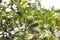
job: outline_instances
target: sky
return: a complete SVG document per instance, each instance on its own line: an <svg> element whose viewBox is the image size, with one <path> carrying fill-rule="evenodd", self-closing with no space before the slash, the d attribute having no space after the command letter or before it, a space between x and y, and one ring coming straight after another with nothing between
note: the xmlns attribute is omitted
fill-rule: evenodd
<svg viewBox="0 0 60 40"><path fill-rule="evenodd" d="M54 9L60 9L60 0L41 0L41 3L42 7L47 8L45 9L49 9L54 6ZM35 1L36 0L31 0L31 3L34 3Z"/></svg>
<svg viewBox="0 0 60 40"><path fill-rule="evenodd" d="M50 9L53 5L54 7L54 9L60 9L60 0L42 0L41 3L42 7L47 8L45 9Z"/></svg>
<svg viewBox="0 0 60 40"><path fill-rule="evenodd" d="M45 9L50 9L53 5L54 7L54 9L60 9L60 0L41 0L41 3L42 7L47 8ZM8 1L10 0L2 0L5 1L8 3L10 3ZM35 0L31 0L31 2L35 2Z"/></svg>

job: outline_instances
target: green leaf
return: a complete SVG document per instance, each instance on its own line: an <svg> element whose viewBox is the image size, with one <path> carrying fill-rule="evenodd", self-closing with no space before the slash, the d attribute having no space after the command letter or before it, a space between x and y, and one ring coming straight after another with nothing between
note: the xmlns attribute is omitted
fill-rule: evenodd
<svg viewBox="0 0 60 40"><path fill-rule="evenodd" d="M27 40L29 40L33 38L34 34L27 34L25 38Z"/></svg>

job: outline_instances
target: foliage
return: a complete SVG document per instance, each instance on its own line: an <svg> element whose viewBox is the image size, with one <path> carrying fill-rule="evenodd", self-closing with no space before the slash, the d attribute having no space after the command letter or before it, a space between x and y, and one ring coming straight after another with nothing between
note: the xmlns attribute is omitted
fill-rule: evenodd
<svg viewBox="0 0 60 40"><path fill-rule="evenodd" d="M0 6L0 40L60 40L60 34L59 36L60 32L60 9L56 10L55 10L53 6L51 9L46 9L42 8L39 0L35 0L35 3L31 3L31 1L30 0L26 1L28 0L10 0L9 2L11 3L7 4L4 2L3 4L5 5Z"/></svg>

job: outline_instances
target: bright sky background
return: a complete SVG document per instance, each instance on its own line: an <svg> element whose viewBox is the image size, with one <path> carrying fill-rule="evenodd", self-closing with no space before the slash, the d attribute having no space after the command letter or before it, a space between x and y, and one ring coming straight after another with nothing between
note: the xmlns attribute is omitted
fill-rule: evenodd
<svg viewBox="0 0 60 40"><path fill-rule="evenodd" d="M60 0L41 0L41 3L42 7L47 8L45 9L50 9L53 5L54 7L54 9L60 9ZM34 3L35 1L36 0L32 0L30 1Z"/></svg>
<svg viewBox="0 0 60 40"><path fill-rule="evenodd" d="M43 0L41 1L42 7L49 9L53 6L54 6L54 9L60 9L60 0Z"/></svg>
<svg viewBox="0 0 60 40"><path fill-rule="evenodd" d="M42 0L41 3L42 7L47 8L45 9L50 9L53 5L55 9L60 9L60 0ZM7 1L9 3L8 1L10 0L4 0L2 1ZM36 0L31 0L33 2Z"/></svg>

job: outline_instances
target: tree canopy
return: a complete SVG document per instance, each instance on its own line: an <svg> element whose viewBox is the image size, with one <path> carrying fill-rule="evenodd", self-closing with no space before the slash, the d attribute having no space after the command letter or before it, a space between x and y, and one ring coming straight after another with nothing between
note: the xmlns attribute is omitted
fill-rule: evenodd
<svg viewBox="0 0 60 40"><path fill-rule="evenodd" d="M60 34L59 36L60 32L60 9L55 10L53 6L51 9L46 9L41 7L40 0L35 0L35 2L31 2L31 0L9 0L9 3L5 2L2 2L2 0L0 0L0 5L1 3L0 8L0 40L60 40Z"/></svg>

